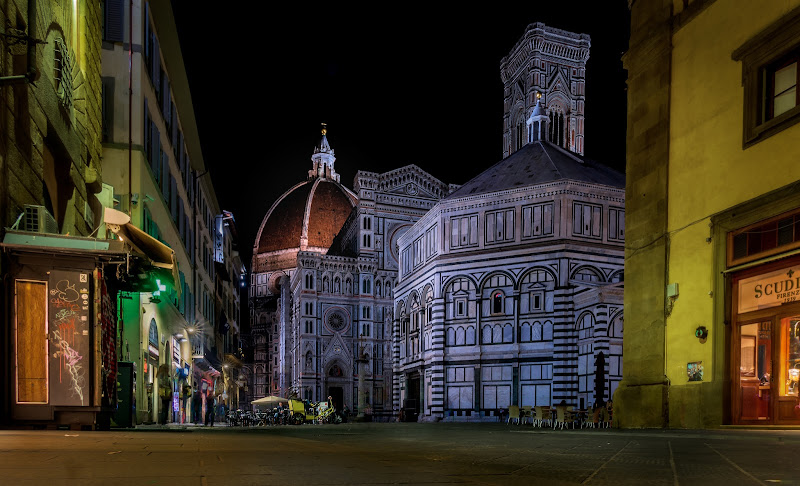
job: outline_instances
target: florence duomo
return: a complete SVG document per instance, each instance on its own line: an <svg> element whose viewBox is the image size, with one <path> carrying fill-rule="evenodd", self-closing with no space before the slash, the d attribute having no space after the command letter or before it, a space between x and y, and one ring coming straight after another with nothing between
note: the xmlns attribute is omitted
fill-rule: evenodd
<svg viewBox="0 0 800 486"><path fill-rule="evenodd" d="M584 156L584 87L590 37L532 23L501 64L504 93L504 158L461 186L437 179L415 164L382 173L358 170L351 190L341 184L325 125L306 180L297 183L275 201L263 219L253 250L251 298L253 327L255 398L267 395L295 396L317 402L331 398L337 408L346 407L377 420L496 420L511 407L548 406L562 402L581 409L609 400L621 378L625 182L623 174Z"/></svg>

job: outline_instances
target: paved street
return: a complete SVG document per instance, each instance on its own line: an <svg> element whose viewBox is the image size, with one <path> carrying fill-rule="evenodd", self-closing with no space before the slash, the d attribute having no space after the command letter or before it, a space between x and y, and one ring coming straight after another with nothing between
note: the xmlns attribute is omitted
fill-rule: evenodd
<svg viewBox="0 0 800 486"><path fill-rule="evenodd" d="M705 431L627 431L600 429L553 431L503 424L362 424L285 426L264 428L192 427L162 429L157 427L113 432L0 430L0 483L12 485L236 485L261 484L294 485L369 484L556 484L621 484L690 485L789 484L800 485L800 431L763 431L741 430Z"/></svg>

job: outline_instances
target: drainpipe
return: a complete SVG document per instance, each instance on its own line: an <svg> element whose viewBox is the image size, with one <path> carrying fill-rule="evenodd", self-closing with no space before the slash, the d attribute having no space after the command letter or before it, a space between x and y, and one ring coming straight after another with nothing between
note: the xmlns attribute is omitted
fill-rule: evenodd
<svg viewBox="0 0 800 486"><path fill-rule="evenodd" d="M4 36L14 38L21 42L27 43L27 72L23 75L17 75L0 77L0 86L12 85L17 84L32 83L38 79L38 73L35 66L36 54L36 44L45 42L35 38L30 34L33 34L35 29L36 9L36 0L28 0L28 35L22 35L4 34Z"/></svg>

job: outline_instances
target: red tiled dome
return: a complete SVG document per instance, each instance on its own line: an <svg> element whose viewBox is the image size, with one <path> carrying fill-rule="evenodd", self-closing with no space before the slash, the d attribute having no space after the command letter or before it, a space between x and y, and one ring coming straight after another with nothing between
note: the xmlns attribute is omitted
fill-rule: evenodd
<svg viewBox="0 0 800 486"><path fill-rule="evenodd" d="M336 235L343 226L356 202L356 196L339 183L329 179L317 178L296 185L280 197L271 207L261 225L256 242L256 252L261 253L292 249L302 250L316 248L328 249Z"/></svg>

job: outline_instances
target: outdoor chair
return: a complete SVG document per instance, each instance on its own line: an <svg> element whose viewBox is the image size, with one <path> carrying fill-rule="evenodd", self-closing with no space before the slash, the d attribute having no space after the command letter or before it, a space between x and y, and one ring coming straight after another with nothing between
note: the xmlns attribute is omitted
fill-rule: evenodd
<svg viewBox="0 0 800 486"><path fill-rule="evenodd" d="M538 418L538 427L548 426L548 427L552 425L552 415L550 407L541 406L534 407L538 410L537 414Z"/></svg>
<svg viewBox="0 0 800 486"><path fill-rule="evenodd" d="M609 411L604 407L600 409L599 420L598 426L606 428L611 426L611 417Z"/></svg>
<svg viewBox="0 0 800 486"><path fill-rule="evenodd" d="M563 405L557 405L556 410L557 416L554 424L554 428L557 427L561 429L565 426L571 426L574 428L575 419L573 413L567 410L567 406Z"/></svg>
<svg viewBox="0 0 800 486"><path fill-rule="evenodd" d="M520 424L524 423L526 419L528 419L532 422L533 421L532 408L531 406L524 406L522 407L521 408L521 415Z"/></svg>
<svg viewBox="0 0 800 486"><path fill-rule="evenodd" d="M507 423L510 424L512 420L515 420L518 425L520 422L520 410L518 406L514 405L513 405L509 407L509 411L508 412L509 414Z"/></svg>
<svg viewBox="0 0 800 486"><path fill-rule="evenodd" d="M583 425L588 428L593 428L599 426L601 408L598 408L593 411L592 416L585 421Z"/></svg>

